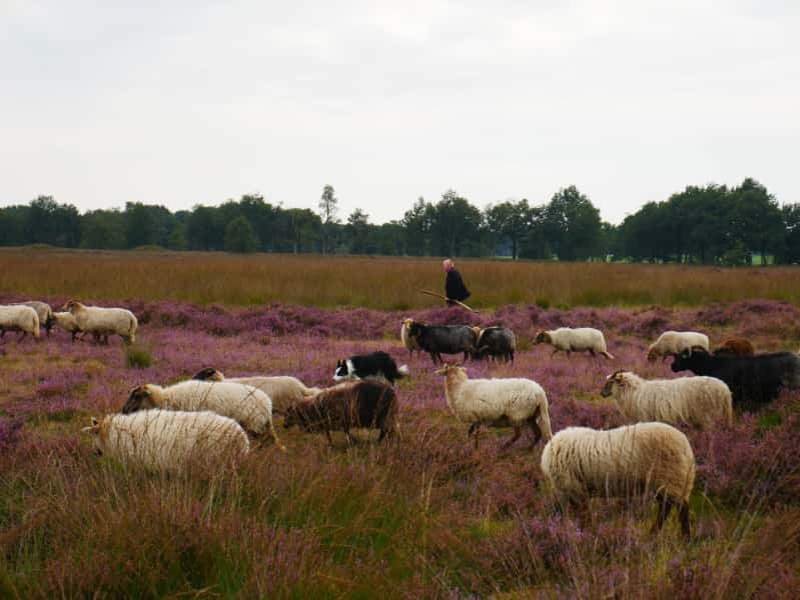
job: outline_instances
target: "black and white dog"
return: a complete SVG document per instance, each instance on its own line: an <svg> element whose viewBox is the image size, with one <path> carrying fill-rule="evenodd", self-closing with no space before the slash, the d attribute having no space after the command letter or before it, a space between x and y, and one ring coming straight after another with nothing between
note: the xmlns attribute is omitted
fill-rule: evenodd
<svg viewBox="0 0 800 600"><path fill-rule="evenodd" d="M395 381L409 374L408 368L405 364L398 368L396 363L388 353L382 351L378 351L364 355L356 355L344 360L338 361L333 377L333 381L341 381L349 379L362 379L382 377L393 385Z"/></svg>

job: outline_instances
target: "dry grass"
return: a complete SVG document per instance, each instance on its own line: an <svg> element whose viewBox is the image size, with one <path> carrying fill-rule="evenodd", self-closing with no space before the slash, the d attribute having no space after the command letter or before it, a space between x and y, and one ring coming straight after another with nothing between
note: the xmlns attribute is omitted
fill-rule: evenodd
<svg viewBox="0 0 800 600"><path fill-rule="evenodd" d="M395 311L439 305L438 300L419 294L419 288L441 290L444 278L438 259L301 255L266 255L236 256L223 253L80 251L20 248L0 250L0 293L31 297L74 297L92 300L119 300L139 298L208 304L247 305L274 302L330 307L355 306ZM711 267L581 263L511 262L483 260L459 260L459 267L473 295L468 303L480 308L522 303L549 306L632 306L649 304L691 306L753 298L764 298L800 303L800 278L795 267L726 269Z"/></svg>

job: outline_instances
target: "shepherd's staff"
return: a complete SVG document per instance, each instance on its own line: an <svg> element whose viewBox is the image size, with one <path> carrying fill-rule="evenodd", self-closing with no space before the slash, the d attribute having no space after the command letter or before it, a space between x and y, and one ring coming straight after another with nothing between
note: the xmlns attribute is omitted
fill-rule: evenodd
<svg viewBox="0 0 800 600"><path fill-rule="evenodd" d="M474 313L479 314L478 311L473 309L460 301L449 298L444 295L428 290L422 289L420 291L421 293L437 297L442 299L446 301L453 302L457 304L465 309Z"/></svg>

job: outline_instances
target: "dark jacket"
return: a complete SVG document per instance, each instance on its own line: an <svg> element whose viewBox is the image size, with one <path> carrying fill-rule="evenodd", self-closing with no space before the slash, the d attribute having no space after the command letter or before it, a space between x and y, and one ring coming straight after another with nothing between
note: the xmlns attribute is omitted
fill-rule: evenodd
<svg viewBox="0 0 800 600"><path fill-rule="evenodd" d="M465 300L470 296L470 292L467 290L459 272L455 269L452 269L447 272L445 287L445 295L450 299L461 301Z"/></svg>

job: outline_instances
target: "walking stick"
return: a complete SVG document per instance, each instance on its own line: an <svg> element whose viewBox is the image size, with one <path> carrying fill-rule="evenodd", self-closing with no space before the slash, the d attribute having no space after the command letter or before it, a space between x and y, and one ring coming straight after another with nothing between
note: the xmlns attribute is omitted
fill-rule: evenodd
<svg viewBox="0 0 800 600"><path fill-rule="evenodd" d="M445 297L447 296L428 290L422 289L418 291L422 292L421 293L440 298L446 301L454 302L465 309L474 313L479 314L478 311L473 309L467 305L457 300L452 299Z"/></svg>

